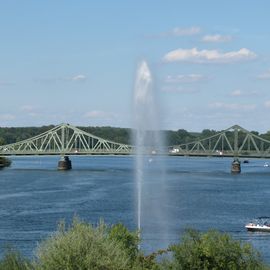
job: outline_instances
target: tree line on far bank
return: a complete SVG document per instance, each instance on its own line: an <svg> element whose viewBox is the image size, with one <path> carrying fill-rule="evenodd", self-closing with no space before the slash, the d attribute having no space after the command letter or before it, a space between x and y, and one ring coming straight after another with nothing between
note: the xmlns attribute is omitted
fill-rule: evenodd
<svg viewBox="0 0 270 270"><path fill-rule="evenodd" d="M18 142L32 137L38 135L51 129L55 126L50 125L49 126L33 127L0 127L0 145L3 145ZM163 130L162 133L164 138L165 144L168 146L182 144L209 137L219 133L220 131L205 129L201 132L189 132L184 129L175 130ZM116 142L126 144L132 144L132 131L130 128L108 127L110 126L100 127L90 127L77 127L80 129L99 137ZM260 134L256 131L252 131L253 134L258 135L265 139L270 141L270 131L264 134ZM240 132L239 137L239 145L244 140L245 136ZM233 132L229 133L229 139L233 140Z"/></svg>

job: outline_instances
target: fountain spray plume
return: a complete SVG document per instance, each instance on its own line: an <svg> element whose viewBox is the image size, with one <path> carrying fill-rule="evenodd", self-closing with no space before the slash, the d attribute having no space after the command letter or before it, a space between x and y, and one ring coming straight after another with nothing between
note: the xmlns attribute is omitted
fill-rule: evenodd
<svg viewBox="0 0 270 270"><path fill-rule="evenodd" d="M137 73L134 91L134 113L133 111L134 119L134 128L133 139L135 143L136 151L135 179L137 187L136 186L137 192L137 224L139 236L140 238L141 228L141 210L142 196L141 198L143 175L143 160L144 142L145 132L147 127L146 124L149 121L145 121L144 117L147 116L146 106L148 102L147 99L150 99L148 92L152 85L152 80L151 76L150 71L145 61L143 61L138 68Z"/></svg>
<svg viewBox="0 0 270 270"><path fill-rule="evenodd" d="M152 160L153 154L160 152L161 141L159 130L159 119L157 111L157 104L153 87L153 82L151 73L146 61L142 61L138 67L134 91L134 109L133 113L134 117L134 127L133 138L136 149L136 154L135 177L137 193L137 224L140 238L142 222L143 211L146 211L146 203L148 208L151 209L151 206L142 195L144 190L146 193L146 187L145 180L151 178L151 179L155 178L149 170L149 164ZM153 187L148 187L147 193L151 188ZM152 209L156 210L154 206L152 204Z"/></svg>

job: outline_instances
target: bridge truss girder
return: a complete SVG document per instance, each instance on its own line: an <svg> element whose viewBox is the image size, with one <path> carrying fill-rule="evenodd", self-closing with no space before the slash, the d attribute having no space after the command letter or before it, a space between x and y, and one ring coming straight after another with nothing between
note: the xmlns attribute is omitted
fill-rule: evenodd
<svg viewBox="0 0 270 270"><path fill-rule="evenodd" d="M0 146L0 155L70 155L80 155L103 154L130 154L133 150L133 146L118 143L95 136L68 124L61 124L48 131L34 137L16 143Z"/></svg>
<svg viewBox="0 0 270 270"><path fill-rule="evenodd" d="M34 137L16 143L0 146L0 156L15 155L93 155L98 154L102 155L109 154L131 154L135 152L135 147L130 145L118 143L101 138L81 130L69 124L61 124L48 131ZM188 143L178 145L170 146L167 153L174 155L197 156L222 156L245 157L257 157L270 158L270 141L264 139L257 135L252 133L237 125L235 125L212 136ZM145 153L150 153L147 149Z"/></svg>
<svg viewBox="0 0 270 270"><path fill-rule="evenodd" d="M270 158L270 141L266 140L255 134L237 125L233 126L219 133L212 136L188 143L176 145L170 147L170 153L174 155L197 156L219 156L242 157L255 157Z"/></svg>

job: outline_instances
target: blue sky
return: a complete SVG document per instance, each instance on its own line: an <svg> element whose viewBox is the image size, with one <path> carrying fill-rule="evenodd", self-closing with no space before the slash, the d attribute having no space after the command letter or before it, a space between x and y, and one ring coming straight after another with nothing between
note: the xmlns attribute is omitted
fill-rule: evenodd
<svg viewBox="0 0 270 270"><path fill-rule="evenodd" d="M48 0L44 1L24 0L0 1L0 91L1 95L0 118L0 126L38 126L66 122L76 125L131 127L132 98L137 66L143 58L148 62L154 79L154 88L159 98L162 128L171 129L183 128L190 131L200 131L206 128L219 130L238 124L247 129L263 132L270 130L270 121L268 117L270 110L270 15L270 1L264 0L257 1L229 0L225 1L137 0L92 1L80 0Z"/></svg>

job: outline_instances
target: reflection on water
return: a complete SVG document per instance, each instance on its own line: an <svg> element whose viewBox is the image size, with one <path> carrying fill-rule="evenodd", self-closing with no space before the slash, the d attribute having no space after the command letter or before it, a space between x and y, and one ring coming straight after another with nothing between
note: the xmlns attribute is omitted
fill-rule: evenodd
<svg viewBox="0 0 270 270"><path fill-rule="evenodd" d="M38 242L56 230L58 222L63 218L69 223L75 214L89 222L95 224L102 218L108 223L122 222L131 229L136 229L136 200L134 191L136 187L133 177L133 169L134 161L132 156L92 156L88 157L72 157L73 170L63 172L57 170L58 157L12 157L13 162L11 167L0 170L0 249L1 253L6 242L12 244L28 256L32 256ZM260 216L270 216L269 198L270 194L270 167L263 167L266 160L260 159L250 160L249 164L242 164L242 173L238 175L231 175L230 170L231 159L222 158L202 158L164 157L168 170L166 182L166 193L170 196L163 207L167 213L167 218L164 222L168 228L168 242L174 242L178 240L185 228L191 227L204 231L212 228L231 233L234 237L251 243L262 252L265 259L270 263L270 252L269 248L270 234L264 233L247 233L244 226L250 219ZM159 227L149 213L148 219L144 221L143 231L144 241L142 248L148 252L152 251L162 246ZM163 202L162 194L159 190L159 177L153 177L159 170L154 166L155 158L147 165L154 170L151 174L153 178L147 180L146 185L154 190L149 197L145 194L146 200L158 199Z"/></svg>

